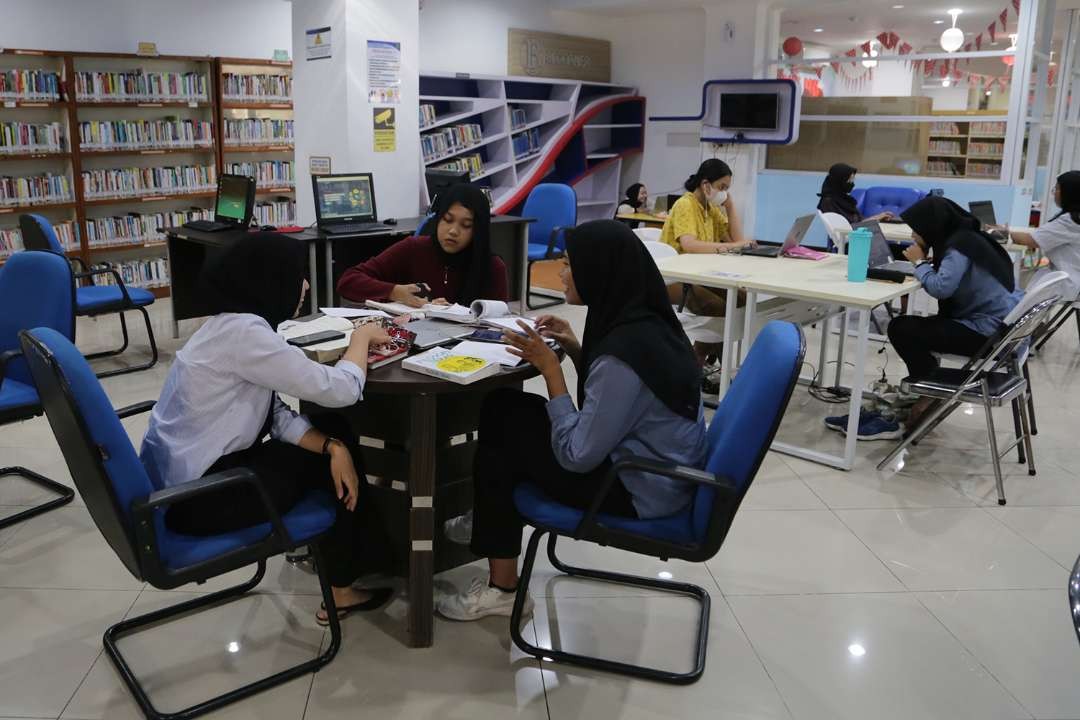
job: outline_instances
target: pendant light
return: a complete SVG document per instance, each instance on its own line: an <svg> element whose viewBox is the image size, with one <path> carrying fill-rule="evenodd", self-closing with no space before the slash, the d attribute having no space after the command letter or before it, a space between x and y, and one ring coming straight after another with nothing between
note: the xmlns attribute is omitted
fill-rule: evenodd
<svg viewBox="0 0 1080 720"><path fill-rule="evenodd" d="M940 39L940 46L947 52L954 52L962 47L964 42L965 36L961 29L956 27L957 19L962 12L960 9L951 9L947 12L952 18L952 26L943 32Z"/></svg>

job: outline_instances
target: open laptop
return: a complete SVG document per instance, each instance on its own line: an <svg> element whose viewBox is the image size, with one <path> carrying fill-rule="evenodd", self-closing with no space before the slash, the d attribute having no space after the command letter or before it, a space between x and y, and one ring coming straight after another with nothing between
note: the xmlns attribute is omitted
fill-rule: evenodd
<svg viewBox="0 0 1080 720"><path fill-rule="evenodd" d="M996 215L992 201L973 201L969 203L969 210L974 217L979 220L982 226L982 230L998 240L1007 240L1006 235L1000 231L989 227L997 225Z"/></svg>
<svg viewBox="0 0 1080 720"><path fill-rule="evenodd" d="M377 219L372 173L357 173L355 174L325 175L312 176L318 230L330 235L363 233L386 229Z"/></svg>
<svg viewBox="0 0 1080 720"><path fill-rule="evenodd" d="M739 252L743 255L762 257L776 257L800 245L817 216L816 213L798 217L792 225L782 245L761 245L754 247L745 247Z"/></svg>
<svg viewBox="0 0 1080 720"><path fill-rule="evenodd" d="M255 178L245 175L223 174L218 178L214 220L195 220L185 223L183 227L204 232L219 232L229 230L247 228L252 218L256 187Z"/></svg>
<svg viewBox="0 0 1080 720"><path fill-rule="evenodd" d="M894 260L892 251L878 221L871 220L854 224L853 229L862 227L870 230L872 236L868 264L869 268L900 272L909 276L914 276L914 264L905 260Z"/></svg>

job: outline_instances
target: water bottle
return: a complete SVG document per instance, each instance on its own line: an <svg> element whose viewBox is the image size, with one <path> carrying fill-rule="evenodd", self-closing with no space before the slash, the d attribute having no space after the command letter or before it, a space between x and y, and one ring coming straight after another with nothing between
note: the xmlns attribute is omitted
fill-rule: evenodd
<svg viewBox="0 0 1080 720"><path fill-rule="evenodd" d="M847 251L848 257L847 276L848 282L865 282L867 273L872 235L869 229L863 227L854 230L847 235Z"/></svg>

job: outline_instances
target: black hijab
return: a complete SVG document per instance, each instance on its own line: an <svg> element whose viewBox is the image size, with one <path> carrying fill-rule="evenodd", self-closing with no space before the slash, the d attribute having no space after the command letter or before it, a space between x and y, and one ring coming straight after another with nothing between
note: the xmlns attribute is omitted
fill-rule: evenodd
<svg viewBox="0 0 1080 720"><path fill-rule="evenodd" d="M634 183L626 189L625 198L622 202L633 207L636 212L641 207L642 202L638 200L638 194L643 185L642 183Z"/></svg>
<svg viewBox="0 0 1080 720"><path fill-rule="evenodd" d="M927 196L901 213L901 219L931 247L933 268L938 269L946 253L950 250L961 252L974 264L989 272L998 282L1010 292L1016 290L1012 263L1005 249L993 238L980 230L981 224L979 220L951 200L937 196ZM939 301L939 306L946 317L951 316L950 301Z"/></svg>
<svg viewBox="0 0 1080 720"><path fill-rule="evenodd" d="M293 317L300 301L305 273L305 253L303 244L279 233L264 232L247 235L229 247L205 272L203 283L217 313L249 313L262 317L274 330L282 322Z"/></svg>
<svg viewBox="0 0 1080 720"><path fill-rule="evenodd" d="M472 184L460 183L449 188L437 197L432 219L421 232L429 235L441 260L445 265L462 271L464 276L455 301L466 306L478 299L484 299L484 294L491 287L490 202L480 188ZM457 203L471 211L473 216L473 236L470 245L459 253L447 253L438 242L437 233L438 224L451 207Z"/></svg>
<svg viewBox="0 0 1080 720"><path fill-rule="evenodd" d="M1061 200L1061 211L1052 219L1054 220L1068 213L1074 222L1080 224L1080 171L1069 171L1060 175L1057 179Z"/></svg>
<svg viewBox="0 0 1080 720"><path fill-rule="evenodd" d="M857 221L862 218L855 199L851 194L855 186L848 178L857 173L857 169L841 162L832 166L823 182L819 196L821 200L818 205L818 209L824 212L836 212L850 220Z"/></svg>
<svg viewBox="0 0 1080 720"><path fill-rule="evenodd" d="M700 371L692 349L670 304L665 284L653 260L644 245L627 225L611 220L596 220L581 225L567 233L567 252L577 290L588 309L582 347L582 363L579 369L578 396L579 406L584 402L589 365L601 355L612 355L631 367L645 385L672 411L693 421L697 421L700 402Z"/></svg>

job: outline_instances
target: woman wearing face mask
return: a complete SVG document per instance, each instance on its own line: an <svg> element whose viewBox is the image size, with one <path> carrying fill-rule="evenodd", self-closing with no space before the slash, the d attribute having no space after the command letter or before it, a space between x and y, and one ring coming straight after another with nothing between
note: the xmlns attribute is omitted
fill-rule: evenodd
<svg viewBox="0 0 1080 720"><path fill-rule="evenodd" d="M729 252L753 243L743 238L741 226L729 193L732 180L732 171L726 163L717 159L710 159L703 162L695 173L688 178L684 185L686 192L671 208L661 236L661 241L673 247L681 253L710 254Z"/></svg>
<svg viewBox="0 0 1080 720"><path fill-rule="evenodd" d="M396 243L379 255L345 272L338 282L338 292L343 298L358 303L368 300L399 302L417 308L428 302L439 304L457 303L468 305L478 299L508 300L506 264L490 250L490 204L481 190L472 184L458 184L439 195L432 221L415 236ZM430 289L429 297L419 284L425 283Z"/></svg>
<svg viewBox="0 0 1080 720"><path fill-rule="evenodd" d="M1041 270L1032 278L1031 283L1038 281L1042 275L1057 270L1066 272L1070 280L1072 297L1080 293L1080 171L1069 171L1059 176L1054 189L1054 202L1061 210L1051 221L1031 233L1014 231L1009 232L1013 241L1028 248L1042 250L1050 262L1050 267Z"/></svg>
<svg viewBox="0 0 1080 720"><path fill-rule="evenodd" d="M852 166L842 163L837 163L830 168L819 193L820 200L817 209L824 213L832 212L843 216L851 225L866 220L892 220L895 216L890 212L883 212L865 219L858 208L856 200L851 194L854 189L857 169Z"/></svg>
<svg viewBox="0 0 1080 720"><path fill-rule="evenodd" d="M332 530L320 543L339 615L378 608L391 598L390 589L358 590L350 586L361 576L389 568L390 548L375 507L364 498L366 485L360 448L344 417L332 414L301 417L280 400L279 393L314 402L324 407L348 407L362 399L369 346L390 341L384 330L373 323L354 330L347 351L334 367L311 361L276 332L278 324L296 315L307 290L303 247L284 235L262 233L239 240L207 274L204 286L219 310L178 351L150 420L140 456L156 487L165 488L238 467L252 468L277 511L284 515L298 503L309 489L326 489L341 501ZM260 494L251 486L238 485L172 505L165 515L165 526L177 533L197 536L221 534L268 522ZM319 624L329 624L324 609L316 615Z"/></svg>

